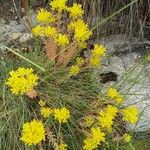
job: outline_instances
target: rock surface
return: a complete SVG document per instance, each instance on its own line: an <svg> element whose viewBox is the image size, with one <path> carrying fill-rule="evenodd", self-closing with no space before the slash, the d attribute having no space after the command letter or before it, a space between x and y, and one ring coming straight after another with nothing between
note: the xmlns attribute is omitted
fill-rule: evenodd
<svg viewBox="0 0 150 150"><path fill-rule="evenodd" d="M26 18L22 18L22 19L19 24L17 21L13 20L8 23L10 24L6 24L6 22L2 19L0 19L0 42L2 42L8 44L13 41L14 42L23 43L28 41L32 39L32 35L29 31L29 28L26 26L28 25L25 19Z"/></svg>

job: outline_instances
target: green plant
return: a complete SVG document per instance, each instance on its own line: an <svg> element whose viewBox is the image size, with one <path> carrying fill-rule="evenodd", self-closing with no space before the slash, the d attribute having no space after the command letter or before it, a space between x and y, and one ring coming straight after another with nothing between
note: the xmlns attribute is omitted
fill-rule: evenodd
<svg viewBox="0 0 150 150"><path fill-rule="evenodd" d="M91 60L96 58L94 62L97 68L100 62L99 60L97 65L97 57L98 58L103 59L105 52L105 48L102 46L95 45L90 60L85 61L85 66L82 66L81 59L77 59L75 71L70 74L70 67L67 66L68 60L57 58L64 54L69 47L73 46L78 49L86 45L86 41L91 33L86 25L82 25L87 29L84 35L78 36L74 36L72 43L65 37L47 27L47 23L49 23L53 20L45 20L46 16L50 17L49 12L43 9L39 12L42 16L38 17L38 21L44 23L33 30L34 35L42 36L49 42L50 42L48 38L55 38L51 41L54 45L56 41L59 46L59 51L57 51L57 47L54 47L55 55L48 57L56 62L49 61L43 52L35 47L31 52L21 54L13 50L6 47L6 49L15 54L11 58L8 53L3 53L2 57L1 66L2 71L1 72L2 84L0 85L1 89L1 107L0 111L1 117L1 129L0 131L1 149L29 149L20 140L20 136L22 129L22 124L29 122L34 119L41 120L46 128L45 131L47 134L46 140L35 144L39 145L32 145L31 149L57 149L60 145L65 147L65 143L67 143L69 149L73 150L77 149L78 150L83 149L83 140L84 142L84 149L88 149L87 145L93 142L94 148L99 146L102 149L119 149L119 146L122 145L126 131L124 125L124 120L133 123L137 122L138 112L134 109L130 119L130 114L128 120L125 116L122 110L126 110L120 105L124 99L121 93L118 92L115 88L107 93L101 93L92 70L88 65ZM40 78L35 90L37 91L38 96L34 98L24 95L12 96L12 94L6 86L6 81L9 77L9 72L16 69L21 66L28 68L32 67ZM116 15L137 1L132 1L131 3L100 22L92 30L96 29L99 25L103 24ZM57 19L60 19L61 11L65 8L62 4L59 9ZM37 102L44 99L47 102L41 106ZM71 62L75 53L71 53L68 58ZM56 66L61 60L65 60L65 63L59 64L61 66ZM127 140L128 145L133 148L130 140ZM48 51L52 51L52 45L48 46ZM127 80L128 76L125 76L125 79L121 79L123 83ZM67 108L60 113L63 107ZM44 105L46 105L46 109L42 109ZM105 124L100 120L106 120ZM17 60L16 56L22 59ZM80 20L80 24L85 24ZM55 34L51 34L48 29ZM127 93L124 97L128 96L128 90ZM119 89L119 83L116 87ZM86 114L89 118L85 118ZM133 117L135 121L131 121ZM45 17L43 20L43 13ZM57 23L58 27L61 25ZM76 37L82 38L80 40ZM129 70L129 77L131 72ZM100 93L102 96L99 98ZM60 118L63 116L62 121ZM88 36L85 39L84 36ZM118 139L114 139L118 136ZM130 69L134 70L135 68ZM67 110L69 110L69 114Z"/></svg>

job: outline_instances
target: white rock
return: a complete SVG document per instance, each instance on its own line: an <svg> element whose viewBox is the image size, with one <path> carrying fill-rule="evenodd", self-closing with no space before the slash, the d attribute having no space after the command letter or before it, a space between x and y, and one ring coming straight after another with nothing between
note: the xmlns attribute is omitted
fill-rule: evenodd
<svg viewBox="0 0 150 150"><path fill-rule="evenodd" d="M9 35L8 36L9 41L13 41L19 39L19 38L21 35L21 33L13 33Z"/></svg>
<svg viewBox="0 0 150 150"><path fill-rule="evenodd" d="M27 42L28 41L32 39L33 37L31 33L24 33L22 34L21 35L19 41L21 43Z"/></svg>

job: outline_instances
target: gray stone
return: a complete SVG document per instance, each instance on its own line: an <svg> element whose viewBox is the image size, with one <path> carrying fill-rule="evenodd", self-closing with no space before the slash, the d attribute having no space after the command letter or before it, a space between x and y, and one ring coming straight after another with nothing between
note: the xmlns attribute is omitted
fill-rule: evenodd
<svg viewBox="0 0 150 150"><path fill-rule="evenodd" d="M21 23L17 23L19 22L13 20L9 22L11 23L7 24L6 24L4 20L0 20L0 42L6 44L6 45L10 43L12 41L18 42L19 43L23 43L28 41L32 39L33 37L31 33L29 31L25 23L26 22L21 21Z"/></svg>
<svg viewBox="0 0 150 150"><path fill-rule="evenodd" d="M127 86L122 90L127 91L127 95L128 95L125 102L125 105L135 105L139 108L142 113L138 123L136 127L136 131L142 131L149 130L150 128L150 80L149 76L150 74L150 70L147 70L147 66L141 65L139 65L132 73L130 80L126 80L126 84ZM149 68L150 66L150 65L148 66ZM129 89L131 90L128 90Z"/></svg>
<svg viewBox="0 0 150 150"><path fill-rule="evenodd" d="M18 39L19 39L19 38L21 35L21 33L15 32L17 33L12 33L8 35L8 41L14 41Z"/></svg>
<svg viewBox="0 0 150 150"><path fill-rule="evenodd" d="M33 37L31 33L24 33L20 35L20 37L19 42L22 43L29 41L33 38Z"/></svg>

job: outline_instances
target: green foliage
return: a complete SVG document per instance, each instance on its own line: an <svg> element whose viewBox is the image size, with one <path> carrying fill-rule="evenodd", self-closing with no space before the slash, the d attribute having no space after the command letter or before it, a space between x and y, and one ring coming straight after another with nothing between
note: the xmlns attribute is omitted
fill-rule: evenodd
<svg viewBox="0 0 150 150"><path fill-rule="evenodd" d="M0 67L1 71L0 78L1 76L0 93L1 97L0 98L0 113L1 115L0 120L1 124L0 137L0 148L5 150L6 149L25 149L24 144L20 141L19 136L21 132L22 124L25 122L30 120L35 117L36 119L35 113L39 113L39 109L37 105L38 100L31 100L26 96L12 96L8 88L5 84L8 77L8 73L12 70L22 66L32 68L37 71L40 78L39 87L38 85L37 91L40 97L44 99L46 97L48 105L52 107L66 106L71 109L72 113L78 115L72 119L74 121L67 125L62 129L64 133L66 138L70 138L69 145L71 144L71 147L80 147L79 143L84 139L80 138L77 141L74 137L76 133L72 128L77 126L78 122L77 123L77 118L83 116L85 108L89 107L90 101L93 99L95 99L98 92L93 79L92 80L89 72L81 76L76 77L76 80L73 78L69 80L63 77L66 75L66 68L54 69L51 63L47 61L44 55L38 50L34 50L32 51L23 55L32 61L39 64L47 70L44 72L39 70L35 67L27 62L12 55L12 58L6 54L2 56L4 60L1 60Z"/></svg>

